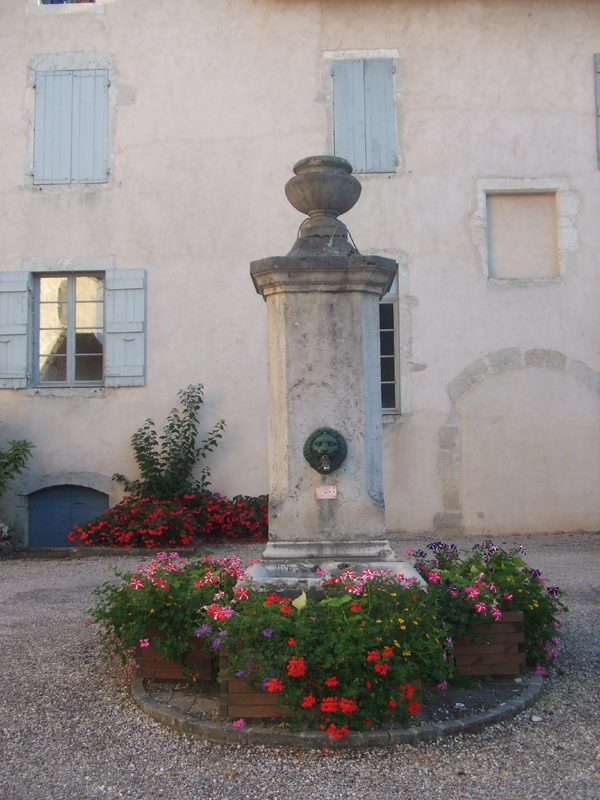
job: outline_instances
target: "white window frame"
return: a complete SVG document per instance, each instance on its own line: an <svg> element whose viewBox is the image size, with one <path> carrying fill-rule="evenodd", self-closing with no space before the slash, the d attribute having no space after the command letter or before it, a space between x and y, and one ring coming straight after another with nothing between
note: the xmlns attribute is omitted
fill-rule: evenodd
<svg viewBox="0 0 600 800"><path fill-rule="evenodd" d="M105 314L106 296L105 290L103 286L102 353L102 375L100 379L91 381L77 380L75 376L76 355L75 348L76 341L75 314L76 307L75 290L75 277L86 276L101 278L105 285L106 276L104 272L80 271L40 273L34 275L33 298L33 358L32 383L35 388L69 388L103 386L105 375L105 358L106 352L105 341L106 319ZM39 365L40 355L39 351L40 317L40 280L48 277L64 277L68 279L67 290L67 322L66 333L67 341L66 364L66 379L62 381L40 381Z"/></svg>

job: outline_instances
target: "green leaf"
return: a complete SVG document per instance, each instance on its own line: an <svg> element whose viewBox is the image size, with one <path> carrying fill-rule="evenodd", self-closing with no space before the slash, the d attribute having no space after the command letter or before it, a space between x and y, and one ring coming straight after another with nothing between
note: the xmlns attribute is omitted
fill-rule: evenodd
<svg viewBox="0 0 600 800"><path fill-rule="evenodd" d="M292 601L292 605L299 611L306 607L307 601L306 593L303 591L297 598Z"/></svg>

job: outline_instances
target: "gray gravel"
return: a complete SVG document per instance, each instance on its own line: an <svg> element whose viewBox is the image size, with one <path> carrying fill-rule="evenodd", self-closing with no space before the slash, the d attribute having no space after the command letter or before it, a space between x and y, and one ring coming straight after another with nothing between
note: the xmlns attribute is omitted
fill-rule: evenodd
<svg viewBox="0 0 600 800"><path fill-rule="evenodd" d="M136 562L131 558L44 561L7 558L0 562L0 649L2 666L0 692L0 797L4 800L77 800L85 798L112 798L222 800L349 798L415 800L564 800L600 799L600 535L583 534L498 538L498 543L524 543L528 562L568 591L570 608L559 665L562 674L548 682L540 703L517 718L479 733L425 745L350 752L301 752L288 749L214 744L191 739L164 728L143 715L132 702L124 676L101 659L93 627L85 624L91 589L111 577L111 563L130 569ZM421 545L428 540L404 538L393 542L399 555L403 547ZM258 556L261 546L237 548L248 559Z"/></svg>

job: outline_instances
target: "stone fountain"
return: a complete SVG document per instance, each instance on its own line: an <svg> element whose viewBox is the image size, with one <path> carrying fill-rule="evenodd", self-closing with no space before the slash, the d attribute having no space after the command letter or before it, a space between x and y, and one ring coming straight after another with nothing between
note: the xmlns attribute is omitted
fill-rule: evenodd
<svg viewBox="0 0 600 800"><path fill-rule="evenodd" d="M267 303L268 343L269 540L261 563L250 570L254 580L275 584L320 583L317 573L337 574L345 569L384 569L421 580L411 565L397 561L385 534L382 462L379 332L379 300L389 289L396 273L396 262L387 258L360 254L350 241L347 228L337 217L354 207L362 191L348 161L333 156L314 156L300 160L285 188L287 198L298 211L308 215L289 254L253 261L250 272L256 289Z"/></svg>

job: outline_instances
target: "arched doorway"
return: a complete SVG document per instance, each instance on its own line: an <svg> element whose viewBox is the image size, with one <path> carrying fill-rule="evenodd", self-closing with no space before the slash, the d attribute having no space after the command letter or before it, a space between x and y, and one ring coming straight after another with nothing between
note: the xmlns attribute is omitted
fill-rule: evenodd
<svg viewBox="0 0 600 800"><path fill-rule="evenodd" d="M109 498L107 494L87 487L75 485L60 485L39 490L29 495L29 547L72 547L73 543L69 541L68 534L77 524L93 520L109 507Z"/></svg>

